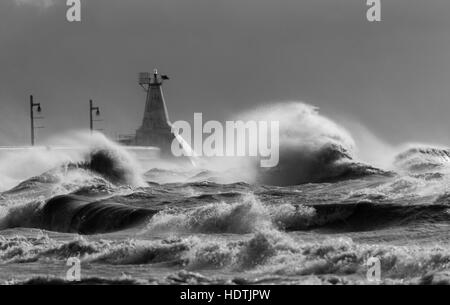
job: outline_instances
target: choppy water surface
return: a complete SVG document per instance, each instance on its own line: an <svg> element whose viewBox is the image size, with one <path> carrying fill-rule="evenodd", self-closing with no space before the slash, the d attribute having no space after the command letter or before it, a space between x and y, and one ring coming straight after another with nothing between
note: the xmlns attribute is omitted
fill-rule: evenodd
<svg viewBox="0 0 450 305"><path fill-rule="evenodd" d="M181 166L151 166L147 169L119 146L102 140L79 156L64 160L52 156L52 152L27 152L32 162L20 155L3 155L0 163L2 192L0 198L0 283L43 283L64 281L67 269L66 262L69 257L80 257L83 281L89 283L192 283L259 283L263 284L322 283L338 284L367 283L365 262L372 256L381 260L382 283L450 283L450 198L449 151L441 148L425 147L411 147L395 155L388 171L354 160L342 143L322 143L315 148L294 154L291 147L282 155L278 169L252 172L253 179L248 179L248 172L242 168L219 170ZM31 167L41 169L40 164L46 164L46 170L34 175L28 173Z"/></svg>

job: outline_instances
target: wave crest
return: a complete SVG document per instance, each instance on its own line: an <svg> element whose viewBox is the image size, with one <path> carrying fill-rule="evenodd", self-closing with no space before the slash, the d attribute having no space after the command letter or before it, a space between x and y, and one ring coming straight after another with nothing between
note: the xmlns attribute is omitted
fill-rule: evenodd
<svg viewBox="0 0 450 305"><path fill-rule="evenodd" d="M450 149L439 148L433 147L422 146L420 147L412 147L401 153L396 156L394 163L397 168L411 172L421 172L434 171L438 170L443 169L449 166L450 162Z"/></svg>

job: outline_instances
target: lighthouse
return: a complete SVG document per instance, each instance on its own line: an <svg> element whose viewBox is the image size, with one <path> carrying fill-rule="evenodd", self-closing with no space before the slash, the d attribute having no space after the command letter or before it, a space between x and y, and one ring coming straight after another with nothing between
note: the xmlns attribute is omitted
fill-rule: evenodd
<svg viewBox="0 0 450 305"><path fill-rule="evenodd" d="M139 84L143 87L146 92L146 101L142 123L139 129L137 129L134 144L138 146L154 146L160 148L161 154L164 156L171 156L171 146L174 136L171 130L171 126L163 94L162 87L163 82L170 78L166 75L159 75L157 70L154 69L153 73L144 72L139 74Z"/></svg>

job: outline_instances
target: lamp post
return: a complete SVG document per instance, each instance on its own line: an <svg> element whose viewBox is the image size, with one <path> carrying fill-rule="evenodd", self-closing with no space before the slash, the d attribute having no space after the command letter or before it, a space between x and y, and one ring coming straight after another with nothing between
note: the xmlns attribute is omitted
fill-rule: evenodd
<svg viewBox="0 0 450 305"><path fill-rule="evenodd" d="M99 107L95 107L94 108L92 98L89 102L90 108L89 114L90 116L90 129L91 133L92 133L94 129L93 126L94 119L93 118L93 111L95 111L96 116L98 116L100 115L100 111Z"/></svg>
<svg viewBox="0 0 450 305"><path fill-rule="evenodd" d="M35 142L35 131L34 120L38 118L35 118L34 116L34 108L37 107L37 112L39 113L41 112L41 108L40 103L34 103L33 96L34 95L30 95L30 113L31 131L31 145L34 146Z"/></svg>

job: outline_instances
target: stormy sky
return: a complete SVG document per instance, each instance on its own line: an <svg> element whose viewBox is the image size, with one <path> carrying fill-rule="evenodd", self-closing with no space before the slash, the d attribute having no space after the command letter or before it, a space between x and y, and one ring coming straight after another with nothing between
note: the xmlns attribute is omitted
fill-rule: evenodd
<svg viewBox="0 0 450 305"><path fill-rule="evenodd" d="M172 78L163 87L171 120L192 120L193 112L203 112L204 118L222 120L248 109L275 101L300 100L320 107L322 113L345 125L350 121L358 121L379 137L391 143L411 141L432 142L450 145L450 0L382 0L382 21L378 23L366 22L366 0L124 0L82 0L82 23L67 23L65 0L0 0L0 145L29 143L28 95L34 94L36 101L42 103L45 128L37 132L37 143L61 131L88 127L88 101L91 97L101 109L103 121L95 124L110 136L132 133L141 123L146 93L137 85L137 72L150 71L155 67Z"/></svg>

